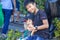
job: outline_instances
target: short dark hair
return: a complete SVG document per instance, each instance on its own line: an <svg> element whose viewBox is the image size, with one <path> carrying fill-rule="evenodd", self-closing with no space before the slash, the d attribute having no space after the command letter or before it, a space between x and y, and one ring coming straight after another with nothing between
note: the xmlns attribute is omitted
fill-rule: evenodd
<svg viewBox="0 0 60 40"><path fill-rule="evenodd" d="M36 1L32 0L24 0L24 6L25 8L27 4L28 5L30 3L34 3Z"/></svg>

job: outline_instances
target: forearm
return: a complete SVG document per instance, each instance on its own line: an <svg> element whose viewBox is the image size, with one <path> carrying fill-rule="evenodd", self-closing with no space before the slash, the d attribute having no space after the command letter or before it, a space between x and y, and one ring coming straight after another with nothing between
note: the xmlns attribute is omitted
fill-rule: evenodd
<svg viewBox="0 0 60 40"><path fill-rule="evenodd" d="M14 0L13 5L14 3L14 8L16 8L16 0Z"/></svg>
<svg viewBox="0 0 60 40"><path fill-rule="evenodd" d="M41 30L46 29L50 26L48 24L46 25L42 25L37 27L37 30Z"/></svg>

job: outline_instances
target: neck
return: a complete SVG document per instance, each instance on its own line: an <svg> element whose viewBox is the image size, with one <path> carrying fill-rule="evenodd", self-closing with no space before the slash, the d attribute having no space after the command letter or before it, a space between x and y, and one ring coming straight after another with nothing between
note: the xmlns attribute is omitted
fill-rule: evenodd
<svg viewBox="0 0 60 40"><path fill-rule="evenodd" d="M34 13L36 14L37 13L39 9L37 8L36 8Z"/></svg>

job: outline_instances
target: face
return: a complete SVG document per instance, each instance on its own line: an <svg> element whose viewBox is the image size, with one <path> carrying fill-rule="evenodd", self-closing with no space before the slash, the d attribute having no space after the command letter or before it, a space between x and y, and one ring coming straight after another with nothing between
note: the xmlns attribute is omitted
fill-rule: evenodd
<svg viewBox="0 0 60 40"><path fill-rule="evenodd" d="M34 4L30 3L26 6L26 7L29 12L34 13L36 6Z"/></svg>

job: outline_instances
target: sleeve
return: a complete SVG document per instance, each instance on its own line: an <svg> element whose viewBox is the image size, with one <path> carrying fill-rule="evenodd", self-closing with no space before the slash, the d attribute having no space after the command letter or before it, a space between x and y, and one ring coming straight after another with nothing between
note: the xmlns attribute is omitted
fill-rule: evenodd
<svg viewBox="0 0 60 40"><path fill-rule="evenodd" d="M47 19L47 15L46 15L45 11L40 11L40 16L41 20Z"/></svg>

